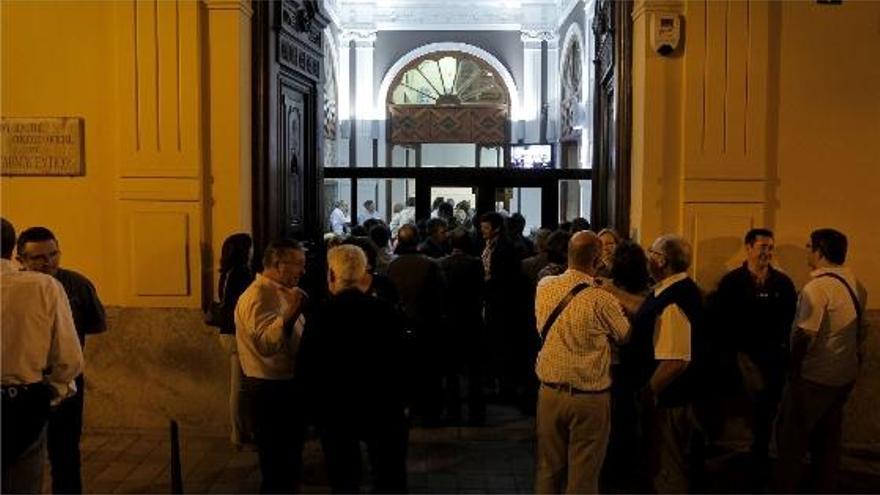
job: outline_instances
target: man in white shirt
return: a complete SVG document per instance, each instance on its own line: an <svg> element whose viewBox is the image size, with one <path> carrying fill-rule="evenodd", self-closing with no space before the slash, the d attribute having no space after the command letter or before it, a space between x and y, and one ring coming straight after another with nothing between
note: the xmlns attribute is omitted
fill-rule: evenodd
<svg viewBox="0 0 880 495"><path fill-rule="evenodd" d="M332 232L337 235L343 235L345 232L345 228L350 219L348 217L348 204L343 200L339 200L334 203L334 208L331 212L330 217L330 224Z"/></svg>
<svg viewBox="0 0 880 495"><path fill-rule="evenodd" d="M305 426L297 383L294 379L296 356L305 321L302 311L308 296L297 285L305 270L306 261L305 250L299 242L290 240L274 241L267 247L263 259L264 269L240 297L235 309L236 340L243 373L241 399L249 429L253 431L258 450L262 479L261 492L295 492L300 470Z"/></svg>
<svg viewBox="0 0 880 495"><path fill-rule="evenodd" d="M628 338L630 326L619 303L611 294L595 287L593 277L600 262L601 243L595 234L587 231L577 233L570 241L568 257L569 267L563 275L545 277L538 285L536 299L537 331L541 332L552 314L574 287L584 283L588 286L575 295L551 323L536 363L536 372L541 383L537 411L537 458L536 493L598 493L598 479L605 455L610 431L611 342L621 343Z"/></svg>
<svg viewBox="0 0 880 495"><path fill-rule="evenodd" d="M0 219L2 226L2 261L2 314L2 411L2 493L40 493L46 436L46 426L50 407L76 392L75 378L82 372L83 358L69 303L62 284L50 276L39 273L18 271L10 261L15 242L15 228L5 219Z"/></svg>
<svg viewBox="0 0 880 495"><path fill-rule="evenodd" d="M366 200L363 204L364 211L358 216L358 223L362 226L367 220L374 219L382 219L381 214L376 210L375 204L373 200Z"/></svg>
<svg viewBox="0 0 880 495"><path fill-rule="evenodd" d="M802 457L809 448L818 492L835 492L836 476L840 466L843 408L859 372L861 357L860 351L866 334L866 326L862 316L867 300L867 294L850 269L844 266L847 250L847 237L834 229L820 229L811 233L807 248L807 263L813 269L810 280L800 293L791 340L791 368L781 407L777 443L779 459L777 465L777 491L790 493L798 489Z"/></svg>

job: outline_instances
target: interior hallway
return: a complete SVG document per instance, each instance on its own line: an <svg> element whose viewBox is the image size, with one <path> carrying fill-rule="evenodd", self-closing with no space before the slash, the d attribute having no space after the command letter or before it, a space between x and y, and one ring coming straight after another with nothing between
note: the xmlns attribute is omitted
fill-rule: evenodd
<svg viewBox="0 0 880 495"><path fill-rule="evenodd" d="M508 407L490 406L489 425L484 427L451 427L432 429L414 428L410 433L410 447L408 468L410 491L414 493L533 493L534 422ZM170 493L169 446L168 432L163 430L94 429L85 431L83 442L83 471L86 493ZM213 436L182 429L181 433L182 469L185 493L254 493L259 491L259 472L256 452L236 452L225 437ZM719 493L746 493L754 491L745 454L746 443L724 443L707 462L709 484L705 491ZM839 489L840 493L876 493L880 488L880 460L866 453L850 450L844 457ZM329 493L329 486L324 474L319 443L313 439L306 446L303 493Z"/></svg>

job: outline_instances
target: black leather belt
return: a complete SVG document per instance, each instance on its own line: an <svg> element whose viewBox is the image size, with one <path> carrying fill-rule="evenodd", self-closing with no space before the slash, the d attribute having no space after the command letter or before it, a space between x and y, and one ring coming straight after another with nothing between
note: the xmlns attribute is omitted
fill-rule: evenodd
<svg viewBox="0 0 880 495"><path fill-rule="evenodd" d="M3 385L0 389L0 394L10 399L15 399L20 396L24 396L36 392L44 393L47 386L43 383L33 383L35 384L13 385Z"/></svg>
<svg viewBox="0 0 880 495"><path fill-rule="evenodd" d="M562 392L574 395L575 394L599 394L604 393L608 391L608 389L596 390L582 390L574 387L569 384L565 383L559 383L541 382L542 385L548 388Z"/></svg>

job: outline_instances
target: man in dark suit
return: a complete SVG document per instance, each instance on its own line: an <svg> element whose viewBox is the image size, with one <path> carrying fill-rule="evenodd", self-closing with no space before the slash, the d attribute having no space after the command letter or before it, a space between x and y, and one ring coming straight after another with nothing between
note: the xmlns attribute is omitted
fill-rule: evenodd
<svg viewBox="0 0 880 495"><path fill-rule="evenodd" d="M496 212L489 212L480 217L480 228L485 244L481 257L484 268L486 287L485 314L490 350L492 356L502 395L514 400L521 399L518 395L524 384L527 370L525 338L532 335L532 331L526 334L523 322L528 321L528 307L524 302L525 286L520 267L520 260L513 245L505 232L503 216Z"/></svg>
<svg viewBox="0 0 880 495"><path fill-rule="evenodd" d="M405 375L402 325L393 307L388 302L368 294L370 279L366 270L367 262L364 252L355 245L341 245L328 251L328 281L331 297L310 319L304 333L299 358L298 374L305 386L321 436L328 471L334 493L359 493L361 457L359 441L367 444L371 467L373 493L402 493L406 491L406 469L407 429L404 411L404 388L402 384Z"/></svg>
<svg viewBox="0 0 880 495"><path fill-rule="evenodd" d="M419 245L418 250L421 253L432 258L441 258L447 254L447 233L448 225L445 219L439 218L431 218L426 223L427 235L427 239Z"/></svg>
<svg viewBox="0 0 880 495"><path fill-rule="evenodd" d="M470 248L470 236L466 230L459 228L452 232L452 253L440 261L446 283L446 297L448 321L444 341L446 350L445 354L450 358L446 368L447 382L447 413L452 421L460 419L460 414L458 374L463 367L467 369L468 387L468 422L473 425L483 424L485 417L485 404L482 388L482 375L486 354L486 345L482 314L484 294L484 280L483 267L479 258L467 254Z"/></svg>
<svg viewBox="0 0 880 495"><path fill-rule="evenodd" d="M417 377L417 383L413 384L417 405L423 417L425 424L431 426L439 424L442 410L442 377L439 363L445 357L435 352L443 329L443 279L438 263L430 258L417 252L418 240L418 232L415 226L407 224L401 227L398 233L398 240L395 253L398 257L389 264L387 276L396 288L405 317L405 323L413 341L415 349L409 356L412 362L410 367Z"/></svg>

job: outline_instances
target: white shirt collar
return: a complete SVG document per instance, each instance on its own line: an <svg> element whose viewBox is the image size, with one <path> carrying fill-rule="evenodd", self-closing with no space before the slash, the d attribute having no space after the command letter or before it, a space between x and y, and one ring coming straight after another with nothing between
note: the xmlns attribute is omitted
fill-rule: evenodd
<svg viewBox="0 0 880 495"><path fill-rule="evenodd" d="M655 285L653 293L655 297L657 297L670 286L678 282L687 278L688 276L687 272L681 272L667 277Z"/></svg>
<svg viewBox="0 0 880 495"><path fill-rule="evenodd" d="M830 266L818 268L810 272L810 277L814 278L825 273L833 273L844 274L848 273L848 269L843 266Z"/></svg>

